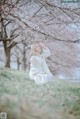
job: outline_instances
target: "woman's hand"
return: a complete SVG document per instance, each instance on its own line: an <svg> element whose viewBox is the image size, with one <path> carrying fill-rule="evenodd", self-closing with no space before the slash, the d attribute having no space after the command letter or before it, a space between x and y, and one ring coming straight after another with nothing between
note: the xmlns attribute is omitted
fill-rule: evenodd
<svg viewBox="0 0 80 119"><path fill-rule="evenodd" d="M44 45L46 44L43 44L41 41L39 44L39 46L45 49L46 49L48 48Z"/></svg>
<svg viewBox="0 0 80 119"><path fill-rule="evenodd" d="M38 44L42 47L44 47L44 44L41 42Z"/></svg>

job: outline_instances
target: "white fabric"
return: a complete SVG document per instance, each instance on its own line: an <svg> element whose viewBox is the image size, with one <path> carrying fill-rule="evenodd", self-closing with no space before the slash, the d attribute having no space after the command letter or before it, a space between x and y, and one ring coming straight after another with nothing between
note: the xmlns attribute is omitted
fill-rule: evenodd
<svg viewBox="0 0 80 119"><path fill-rule="evenodd" d="M45 59L46 57L50 56L51 53L49 49L48 48L46 49L47 50L43 49L43 53L39 55L37 55L31 56L30 62L31 62L29 75L30 79L35 80L35 83L40 84L42 84L52 80L53 78L53 76L49 69Z"/></svg>

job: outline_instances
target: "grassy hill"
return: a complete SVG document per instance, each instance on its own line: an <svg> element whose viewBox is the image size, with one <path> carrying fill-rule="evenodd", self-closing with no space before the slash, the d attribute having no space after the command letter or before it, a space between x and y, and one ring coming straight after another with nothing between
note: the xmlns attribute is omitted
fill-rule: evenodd
<svg viewBox="0 0 80 119"><path fill-rule="evenodd" d="M57 79L50 83L42 85L36 85L33 81L29 80L28 74L27 70L26 72L13 70L1 68L0 71L0 112L7 112L8 116L7 118L10 119L80 119L80 84L78 83L72 83L70 82Z"/></svg>

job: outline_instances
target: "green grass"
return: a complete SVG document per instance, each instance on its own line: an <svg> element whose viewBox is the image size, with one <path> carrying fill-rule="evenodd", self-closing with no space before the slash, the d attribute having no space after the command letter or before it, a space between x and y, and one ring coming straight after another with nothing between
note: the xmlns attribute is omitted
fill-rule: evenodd
<svg viewBox="0 0 80 119"><path fill-rule="evenodd" d="M27 72L13 70L2 68L0 70L0 112L7 112L8 116L8 119L80 119L80 84L78 83L72 83L68 81L58 80L60 79L55 79L53 82L42 85L37 85L33 82L35 81L31 81L28 76L28 72L26 71Z"/></svg>

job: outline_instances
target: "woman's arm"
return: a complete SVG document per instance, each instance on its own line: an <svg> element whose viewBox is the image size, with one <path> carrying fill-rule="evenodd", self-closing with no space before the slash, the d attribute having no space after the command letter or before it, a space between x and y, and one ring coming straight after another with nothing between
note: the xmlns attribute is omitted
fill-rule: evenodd
<svg viewBox="0 0 80 119"><path fill-rule="evenodd" d="M45 58L49 57L51 54L50 50L48 49L50 48L44 49L43 47L43 54Z"/></svg>
<svg viewBox="0 0 80 119"><path fill-rule="evenodd" d="M51 52L48 47L46 47L43 43L39 43L42 48L43 52L43 54L45 58L50 56L51 54Z"/></svg>

